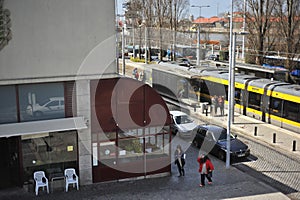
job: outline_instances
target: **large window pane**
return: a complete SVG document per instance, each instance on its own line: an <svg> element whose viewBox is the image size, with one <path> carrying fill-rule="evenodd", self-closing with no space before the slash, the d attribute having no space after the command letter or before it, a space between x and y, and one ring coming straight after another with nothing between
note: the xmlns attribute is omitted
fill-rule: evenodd
<svg viewBox="0 0 300 200"><path fill-rule="evenodd" d="M240 105L241 103L241 89L236 88L235 91L235 103Z"/></svg>
<svg viewBox="0 0 300 200"><path fill-rule="evenodd" d="M21 121L28 121L48 119L62 118L65 117L64 91L63 83L52 83L48 84L37 84L23 85L19 86L19 93L20 111L20 115Z"/></svg>
<svg viewBox="0 0 300 200"><path fill-rule="evenodd" d="M22 147L23 159L24 173L25 181L32 179L32 175L34 171L41 170L45 171L47 175L50 179L56 176L63 176L64 169L70 167L77 168L77 136L76 131L69 131L65 132L43 133L26 136L22 136Z"/></svg>
<svg viewBox="0 0 300 200"><path fill-rule="evenodd" d="M98 147L99 151L98 158L102 164L109 166L112 166L116 164L116 155L117 157L116 150L116 145L115 141L108 141L106 142L101 142L99 148Z"/></svg>
<svg viewBox="0 0 300 200"><path fill-rule="evenodd" d="M15 87L13 86L1 86L0 89L1 98L0 109L0 124L7 123L13 123L17 122L17 113L16 98L16 94Z"/></svg>
<svg viewBox="0 0 300 200"><path fill-rule="evenodd" d="M281 117L282 104L282 100L277 98L271 97L270 104L270 114L277 115L275 116L279 116Z"/></svg>
<svg viewBox="0 0 300 200"><path fill-rule="evenodd" d="M134 138L134 137L132 138L120 139L119 142L118 146L119 154L119 162L122 163L132 162L143 159L143 138Z"/></svg>

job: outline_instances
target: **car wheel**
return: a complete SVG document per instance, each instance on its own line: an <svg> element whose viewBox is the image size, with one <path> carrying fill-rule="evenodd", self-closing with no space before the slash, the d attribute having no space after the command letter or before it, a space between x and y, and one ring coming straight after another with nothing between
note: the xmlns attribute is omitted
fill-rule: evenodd
<svg viewBox="0 0 300 200"><path fill-rule="evenodd" d="M223 151L219 151L218 154L218 158L223 161L225 161L226 157L225 152Z"/></svg>

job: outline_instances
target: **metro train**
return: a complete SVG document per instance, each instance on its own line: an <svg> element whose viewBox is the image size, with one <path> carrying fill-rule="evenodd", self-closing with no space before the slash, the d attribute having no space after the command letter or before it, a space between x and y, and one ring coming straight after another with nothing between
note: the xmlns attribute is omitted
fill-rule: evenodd
<svg viewBox="0 0 300 200"><path fill-rule="evenodd" d="M235 73L235 112L238 112L243 115L255 118L264 122L278 126L295 132L300 133L300 85L292 84L243 74ZM186 98L192 98L198 101L211 103L211 97L215 95L224 96L226 100L226 105L228 102L228 78L229 76L228 69L220 69L208 67L197 69L186 69L188 72L178 73L170 75L170 71L167 66L152 66L152 70L157 72L152 74L152 79L155 80L159 75L159 80L164 82L154 85L162 85L165 87L173 87L173 91L180 92L183 88L186 92L184 94ZM173 83L169 86L163 81L173 79L176 74L177 78L177 82L187 83L189 84L180 84L180 87ZM162 87L154 87L160 94L164 95L165 90L161 90Z"/></svg>
<svg viewBox="0 0 300 200"><path fill-rule="evenodd" d="M240 74L235 74L235 111L247 116L252 117L271 124L300 133L300 85L293 84L277 81L273 81L269 79L264 79L252 76ZM228 72L220 71L203 71L201 78L201 94L206 101L211 101L206 98L215 95L224 95L228 101L228 79L229 75Z"/></svg>

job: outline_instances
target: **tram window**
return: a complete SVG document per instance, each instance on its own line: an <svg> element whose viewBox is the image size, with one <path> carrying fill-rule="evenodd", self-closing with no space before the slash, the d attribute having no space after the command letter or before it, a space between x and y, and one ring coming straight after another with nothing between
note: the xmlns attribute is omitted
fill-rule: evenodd
<svg viewBox="0 0 300 200"><path fill-rule="evenodd" d="M235 89L235 103L237 104L241 104L241 89Z"/></svg>
<svg viewBox="0 0 300 200"><path fill-rule="evenodd" d="M299 114L300 110L300 105L294 102L286 101L285 100L284 107L284 114L285 118L286 118L293 121L300 122L300 118Z"/></svg>
<svg viewBox="0 0 300 200"><path fill-rule="evenodd" d="M248 107L251 108L252 108L256 110L261 110L260 108L261 98L261 94L250 92L249 93L249 103Z"/></svg>
<svg viewBox="0 0 300 200"><path fill-rule="evenodd" d="M277 116L281 116L282 102L282 100L280 99L271 97L270 102L270 114L276 115Z"/></svg>

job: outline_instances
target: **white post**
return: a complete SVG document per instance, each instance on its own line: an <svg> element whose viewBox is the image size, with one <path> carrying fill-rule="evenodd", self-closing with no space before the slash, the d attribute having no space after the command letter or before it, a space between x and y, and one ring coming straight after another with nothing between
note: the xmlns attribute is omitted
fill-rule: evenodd
<svg viewBox="0 0 300 200"><path fill-rule="evenodd" d="M197 43L197 66L201 65L200 64L200 50L201 46L200 41L200 24L199 22L197 34L198 38Z"/></svg>
<svg viewBox="0 0 300 200"><path fill-rule="evenodd" d="M148 40L147 31L147 27L145 23L145 52L144 57L145 55L145 64L147 64L147 56L148 58L147 49L147 38Z"/></svg>
<svg viewBox="0 0 300 200"><path fill-rule="evenodd" d="M135 54L135 25L134 25L135 23L134 24L135 20L134 21L132 25L133 25L133 29L132 30L133 30L133 57L135 58L136 57L136 54ZM135 19L135 18L134 18Z"/></svg>
<svg viewBox="0 0 300 200"><path fill-rule="evenodd" d="M233 81L232 72L234 70L233 63L233 47L232 40L233 26L232 21L233 23L233 0L231 0L231 5L230 24L230 44L229 53L230 57L229 62L229 78L228 97L228 108L227 127L227 135L226 150L227 148L226 155L226 168L229 169L230 167L230 144L231 138L230 140L231 128L232 120L231 122L232 117L231 117L233 113L232 112L232 102L233 104L232 93L233 91L232 84Z"/></svg>
<svg viewBox="0 0 300 200"><path fill-rule="evenodd" d="M236 37L237 33L235 32L233 33L232 44L232 66L231 73L232 73L231 75L232 79L230 83L231 85L231 101L232 99L231 108L230 107L231 111L232 109L231 122L234 123L234 115L235 99L235 72L236 56L236 50L235 52L236 46Z"/></svg>
<svg viewBox="0 0 300 200"><path fill-rule="evenodd" d="M200 31L201 27L200 22L198 24L197 38L198 36L197 47L197 63L196 63L199 67L200 63L201 49L201 39L200 35L201 29ZM201 8L204 7L211 7L208 5L202 6L194 5L190 6L193 7L198 7L199 9L199 19L201 19Z"/></svg>
<svg viewBox="0 0 300 200"><path fill-rule="evenodd" d="M124 56L125 52L125 33L124 35L125 29L124 31L125 27L124 29L124 23L122 26L122 67L124 77L125 75L125 54Z"/></svg>
<svg viewBox="0 0 300 200"><path fill-rule="evenodd" d="M245 32L246 20L246 0L244 0L244 7L243 22L243 32ZM245 57L245 34L243 34L242 39L242 58L244 61Z"/></svg>

